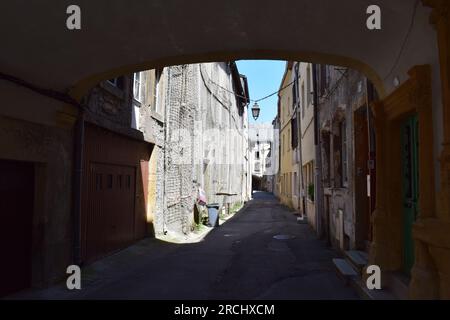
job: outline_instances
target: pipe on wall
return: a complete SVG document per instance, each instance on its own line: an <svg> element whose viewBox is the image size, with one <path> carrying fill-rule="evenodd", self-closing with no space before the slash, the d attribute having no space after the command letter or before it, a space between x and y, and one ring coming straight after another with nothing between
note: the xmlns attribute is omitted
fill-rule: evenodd
<svg viewBox="0 0 450 320"><path fill-rule="evenodd" d="M74 159L73 182L72 218L73 220L73 263L78 266L82 263L81 252L81 200L82 186L83 164L83 153L85 134L85 130L84 107L80 111L74 130Z"/></svg>
<svg viewBox="0 0 450 320"><path fill-rule="evenodd" d="M320 149L320 141L319 114L318 110L319 106L318 92L317 73L317 65L312 63L313 83L313 89L314 121L314 134L315 156L315 211L316 231L319 236L322 236L322 219L321 219L323 211L322 207L323 207L322 168L321 154Z"/></svg>

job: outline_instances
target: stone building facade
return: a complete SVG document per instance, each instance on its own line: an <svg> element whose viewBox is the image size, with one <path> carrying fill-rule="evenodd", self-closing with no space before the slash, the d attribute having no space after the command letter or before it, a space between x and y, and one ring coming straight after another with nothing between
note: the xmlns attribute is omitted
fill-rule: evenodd
<svg viewBox="0 0 450 320"><path fill-rule="evenodd" d="M256 124L250 125L249 136L250 160L250 165L253 179L257 179L259 183L257 185L260 191L274 192L275 182L274 178L278 171L278 132L274 130L272 123L262 123L260 124Z"/></svg>
<svg viewBox="0 0 450 320"><path fill-rule="evenodd" d="M10 207L2 200L5 212L11 212L11 220L4 223L12 233L1 231L8 249L24 256L11 261L7 270L0 270L9 280L2 279L2 295L26 288L44 286L62 279L66 274L66 267L72 264L83 264L128 245L137 240L148 235L146 216L147 170L145 166L153 150L153 134L143 132L133 125L134 114L134 75L125 75L100 83L92 88L79 104L80 113L76 115L69 113L63 98L48 99L47 109L36 113L28 108L15 109L3 108L0 119L2 131L2 149L0 153L0 170L5 178L2 187L15 204ZM108 198L112 202L131 207L127 214L121 215L121 210L108 210ZM107 238L122 237L126 234L126 241L114 246ZM130 190L121 194L117 186L126 186L129 174ZM36 93L31 90L25 93L31 106ZM18 89L12 86L4 92L13 94ZM27 226L27 235L17 231L23 229L23 225ZM24 202L28 207L16 205ZM120 171L126 167L128 174ZM142 119L140 123L146 125L146 120ZM21 195L19 202L15 195ZM20 238L13 241L15 235ZM121 225L127 226L123 231Z"/></svg>
<svg viewBox="0 0 450 320"><path fill-rule="evenodd" d="M155 230L158 235L173 232L179 234L188 234L197 222L193 213L197 211L197 198L200 189L204 190L209 204L216 203L225 211L234 206L238 206L250 199L251 179L249 171L248 128L247 112L248 94L246 78L240 75L234 62L226 63L210 63L174 66L165 68L159 77L159 82L165 89L159 88L161 97L158 102L164 112L164 125L159 129L165 134L155 141L162 139L161 150L162 164L158 165L157 174L158 185L162 187L157 192L157 206L155 212Z"/></svg>
<svg viewBox="0 0 450 320"><path fill-rule="evenodd" d="M271 177L273 188L273 193L277 199L280 199L281 195L281 176L280 172L281 164L281 154L280 133L280 117L279 119L280 113L280 105L278 102L277 109L277 114L272 122L272 125L274 133L275 139L277 139L278 143L276 147L276 155L277 153L276 161L277 169L273 176Z"/></svg>
<svg viewBox="0 0 450 320"><path fill-rule="evenodd" d="M315 169L316 165L315 160L314 120L313 99L312 66L310 63L294 62L294 73L292 79L294 82L292 89L295 97L296 117L292 121L295 126L292 134L297 136L294 140L299 141L293 146L298 145L294 150L294 163L297 168L298 175L296 175L295 192L296 197L295 202L297 206L315 230L317 228L315 198Z"/></svg>
<svg viewBox="0 0 450 320"><path fill-rule="evenodd" d="M278 94L279 114L280 130L279 128L280 154L280 192L279 196L282 203L293 209L297 209L297 203L294 203L294 197L297 193L297 189L295 186L298 179L298 167L295 163L294 158L292 126L292 119L295 118L296 107L294 103L294 96L291 84L292 84L293 66L293 62L286 62L285 72L280 85L280 89Z"/></svg>
<svg viewBox="0 0 450 320"><path fill-rule="evenodd" d="M317 67L318 119L322 177L323 211L321 218L322 232L334 246L343 250L358 249L368 251L371 236L370 217L371 213L370 188L374 197L375 190L369 186L371 169L370 150L374 156L374 143L373 128L369 127L368 122L371 117L367 104L373 99L373 91L372 87L365 77L357 71L332 66L322 65Z"/></svg>
<svg viewBox="0 0 450 320"><path fill-rule="evenodd" d="M246 77L239 74L235 62L227 62L167 67L163 69L142 71L101 82L89 90L80 102L78 115L70 113L63 97L48 98L47 109L38 112L25 108L13 108L11 104L2 109L0 120L2 130L0 158L0 171L6 179L2 180L3 209L11 214L6 216L1 234L5 247L1 249L9 256L21 251L23 256L2 267L2 296L25 288L40 286L55 282L63 278L68 265L75 264L84 265L127 246L147 236L160 235L170 231L183 234L190 233L194 223L194 214L199 188L205 190L208 203L218 203L220 208L227 209L241 205L251 197L251 178L249 160L247 107L249 98ZM13 85L1 82L6 98L14 96L17 88ZM31 105L36 94L31 89L21 96Z"/></svg>
<svg viewBox="0 0 450 320"><path fill-rule="evenodd" d="M80 133L82 140L80 147L82 160L80 186L81 196L80 221L74 220L74 236L79 245L74 248L75 259L82 263L86 263L123 248L149 235L150 232L148 214L149 164L154 149L153 136L148 131L144 133L140 128L149 126L150 117L140 117L141 110L148 108L144 92L146 79L143 73L139 72L102 82L91 90L84 99L83 128ZM79 229L81 234L77 235Z"/></svg>

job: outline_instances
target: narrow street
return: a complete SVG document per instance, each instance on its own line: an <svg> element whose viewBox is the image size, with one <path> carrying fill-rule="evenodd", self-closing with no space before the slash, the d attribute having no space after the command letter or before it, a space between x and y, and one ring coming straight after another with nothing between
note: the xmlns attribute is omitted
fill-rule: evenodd
<svg viewBox="0 0 450 320"><path fill-rule="evenodd" d="M450 0L376 0L318 1L299 0L273 1L183 1L177 0L127 1L3 1L0 7L2 49L0 53L0 239L0 299L156 299L190 299L295 299L450 300Z"/></svg>
<svg viewBox="0 0 450 320"><path fill-rule="evenodd" d="M61 285L39 292L20 295L16 298L61 299L254 299L357 299L356 293L336 276L331 260L336 254L316 238L309 225L297 223L295 215L283 206L269 193L257 192L248 206L221 226L211 231L203 241L195 244L172 244L153 239L148 239L95 263L83 271L82 290L70 292ZM276 240L274 235L289 235L295 237L288 240Z"/></svg>

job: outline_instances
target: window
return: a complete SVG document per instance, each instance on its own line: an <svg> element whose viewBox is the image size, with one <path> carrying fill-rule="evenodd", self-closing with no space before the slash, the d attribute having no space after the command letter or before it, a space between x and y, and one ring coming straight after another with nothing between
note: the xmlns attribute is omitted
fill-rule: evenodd
<svg viewBox="0 0 450 320"><path fill-rule="evenodd" d="M294 73L294 79L292 88L293 102L293 108L294 106L294 109L298 102L298 87L299 69L299 63L297 63L295 64Z"/></svg>
<svg viewBox="0 0 450 320"><path fill-rule="evenodd" d="M113 185L113 176L112 174L108 174L107 177L107 187L108 189L112 189Z"/></svg>
<svg viewBox="0 0 450 320"><path fill-rule="evenodd" d="M152 70L149 74L149 81L146 79L141 79L144 83L144 88L147 88L147 82L150 82L149 88L151 97L149 97L149 104L152 110L152 116L162 122L164 121L165 102L165 89L164 72L163 68ZM143 94L145 97L145 89Z"/></svg>
<svg viewBox="0 0 450 320"><path fill-rule="evenodd" d="M102 188L102 174L98 173L95 175L96 185L96 190L101 190Z"/></svg>
<svg viewBox="0 0 450 320"><path fill-rule="evenodd" d="M298 181L297 172L294 172L293 183L293 193L294 195L298 195Z"/></svg>
<svg viewBox="0 0 450 320"><path fill-rule="evenodd" d="M134 129L139 130L140 126L140 104L133 102L132 106L132 110L131 127Z"/></svg>
<svg viewBox="0 0 450 320"><path fill-rule="evenodd" d="M297 125L298 117L296 117L292 119L291 120L292 133L291 136L291 145L292 149L294 149L298 147L298 127Z"/></svg>
<svg viewBox="0 0 450 320"><path fill-rule="evenodd" d="M256 153L256 159L259 160L260 158L260 153L258 150Z"/></svg>
<svg viewBox="0 0 450 320"><path fill-rule="evenodd" d="M304 118L305 112L305 88L304 83L302 83L301 88L301 97L302 113L302 118Z"/></svg>
<svg viewBox="0 0 450 320"><path fill-rule="evenodd" d="M290 172L289 175L289 195L292 195L292 172Z"/></svg>
<svg viewBox="0 0 450 320"><path fill-rule="evenodd" d="M325 65L320 65L320 94L321 96L325 95L325 92L328 85L327 72L327 66Z"/></svg>
<svg viewBox="0 0 450 320"><path fill-rule="evenodd" d="M311 102L311 93L312 89L311 80L311 68L310 64L308 64L307 69L307 89L306 87L307 93L306 91L307 99L307 106L308 108Z"/></svg>
<svg viewBox="0 0 450 320"><path fill-rule="evenodd" d="M288 133L287 136L288 140L287 145L287 149L289 152L290 148L290 143L291 133L290 129L288 129Z"/></svg>
<svg viewBox="0 0 450 320"><path fill-rule="evenodd" d="M347 173L347 149L346 128L346 124L344 120L339 122L336 128L336 131L333 137L333 148L335 169L334 172L335 187L340 188L345 187L348 178Z"/></svg>
<svg viewBox="0 0 450 320"><path fill-rule="evenodd" d="M160 70L155 70L155 83L153 88L154 100L154 111L157 113L161 113L162 107L162 105L161 107L162 102L159 96L159 92L161 89L161 87L160 83L162 71Z"/></svg>
<svg viewBox="0 0 450 320"><path fill-rule="evenodd" d="M308 195L308 199L313 202L315 202L314 201L315 195L314 197L315 191L314 186L315 182L314 171L314 161L311 161L308 165L308 183L307 187Z"/></svg>
<svg viewBox="0 0 450 320"><path fill-rule="evenodd" d="M134 73L133 91L133 95L134 99L140 102L142 102L142 72L136 72L138 73Z"/></svg>
<svg viewBox="0 0 450 320"><path fill-rule="evenodd" d="M302 168L303 179L302 184L303 182L303 192L302 196L304 196L304 198L307 194L307 189L309 181L308 179L307 170L307 165L304 165Z"/></svg>
<svg viewBox="0 0 450 320"><path fill-rule="evenodd" d="M329 132L325 132L323 133L322 134L322 155L323 163L322 170L324 186L326 187L330 187L330 176L331 164L330 149L331 145L330 140L330 136Z"/></svg>
<svg viewBox="0 0 450 320"><path fill-rule="evenodd" d="M122 187L122 175L118 175L117 178L117 186L120 190Z"/></svg>

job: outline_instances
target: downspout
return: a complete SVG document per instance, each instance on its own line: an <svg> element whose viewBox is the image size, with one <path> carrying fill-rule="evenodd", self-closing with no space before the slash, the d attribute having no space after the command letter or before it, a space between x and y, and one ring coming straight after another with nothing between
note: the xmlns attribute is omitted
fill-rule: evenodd
<svg viewBox="0 0 450 320"><path fill-rule="evenodd" d="M74 130L74 160L73 183L73 200L72 204L73 226L73 264L80 266L81 264L81 202L82 186L83 164L83 154L85 134L85 122L84 115L85 113L84 108L81 108Z"/></svg>
<svg viewBox="0 0 450 320"><path fill-rule="evenodd" d="M300 183L298 184L299 194L300 199L298 200L301 201L301 210L303 218L307 217L306 210L306 205L304 193L304 178L303 173L302 142L302 122L301 105L299 92L300 88L298 84L299 75L298 68L300 67L296 68L296 73L297 89L295 94L297 95L297 124L298 122L297 128L299 156L299 173ZM298 61L297 64L301 64ZM300 207L300 202L299 205Z"/></svg>
<svg viewBox="0 0 450 320"><path fill-rule="evenodd" d="M323 200L322 175L322 165L320 147L319 121L318 116L319 116L318 107L319 107L318 100L317 68L317 64L312 64L313 80L313 90L314 124L314 133L315 155L315 182L314 186L315 196L315 211L316 231L320 238L322 234L322 223L321 219Z"/></svg>
<svg viewBox="0 0 450 320"><path fill-rule="evenodd" d="M302 127L301 114L298 120L299 125L299 171L300 175L299 192L299 196L301 197L302 213L303 216L306 217L306 211L305 188L303 170L303 163L302 150L303 152L302 145Z"/></svg>

